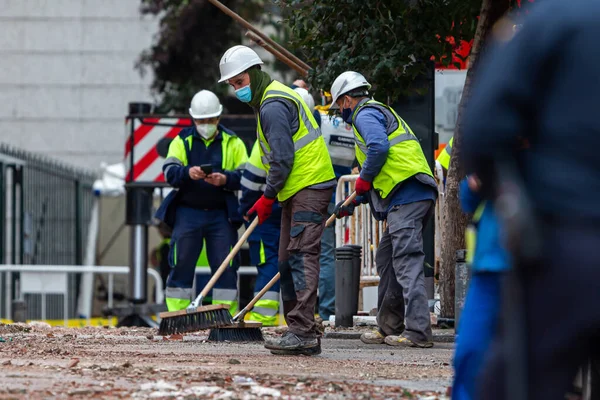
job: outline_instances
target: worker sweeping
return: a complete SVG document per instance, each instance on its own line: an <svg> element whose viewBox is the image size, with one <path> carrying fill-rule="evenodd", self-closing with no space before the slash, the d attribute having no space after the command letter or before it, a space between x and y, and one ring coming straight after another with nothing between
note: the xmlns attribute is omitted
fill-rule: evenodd
<svg viewBox="0 0 600 400"><path fill-rule="evenodd" d="M320 241L326 218L327 208L335 183L333 167L326 146L314 117L298 93L272 78L260 68L262 61L253 50L245 46L234 46L226 51L220 62L221 82L227 82L233 87L237 98L253 107L257 116L257 135L261 159L267 170L265 192L246 214L258 216L260 223L264 223L272 213L274 203L278 200L282 205L281 232L278 257L284 313L289 330L280 338L268 340L265 345L273 354L314 355L321 353L320 341L317 337L314 314L319 273Z"/></svg>
<svg viewBox="0 0 600 400"><path fill-rule="evenodd" d="M257 275L254 292L255 296L278 272L278 255L280 235L281 215L281 208L279 202L274 202L272 214L260 225L253 231L248 240L251 264L257 266ZM241 179L240 215L246 215L248 211L262 195L266 186L267 171L261 160L258 140L253 145L252 150ZM273 326L277 324L277 317L280 305L279 300L280 284L278 280L273 286L255 305L249 315L249 320L260 322L265 326Z"/></svg>
<svg viewBox="0 0 600 400"><path fill-rule="evenodd" d="M360 339L366 343L385 343L389 345L426 348L433 346L427 296L424 281L424 270L423 229L434 208L437 193L436 184L417 138L403 119L389 106L372 99L369 94L370 85L362 74L348 70L338 76L332 85L333 107L341 109L342 118L353 127L355 138L355 151L361 170L355 185L356 194L363 197L344 208L341 203L336 206L336 217L352 215L355 206L365 201L369 202L375 218L379 220L387 220L387 226L377 250L376 261L379 276L377 330L363 334Z"/></svg>
<svg viewBox="0 0 600 400"><path fill-rule="evenodd" d="M346 123L337 115L329 115L329 110L331 106L331 93L325 92L325 104L315 107L315 118L321 129L322 134L327 146L332 162L336 179L342 176L351 174L351 169L355 160L354 147L354 134L350 125ZM321 244L322 248L320 262L319 297L319 316L327 322L331 316L335 314L335 246L336 240L334 223L324 229ZM336 194L335 190L328 206L328 214L334 214ZM301 95L311 95L305 90L296 89ZM310 96L307 100L314 102Z"/></svg>
<svg viewBox="0 0 600 400"><path fill-rule="evenodd" d="M169 258L172 269L168 279L165 295L168 311L184 310L196 296L193 286L196 265L205 240L208 260L213 273L227 256L237 239L237 230L243 221L238 211L238 202L235 191L239 190L242 171L247 160L247 151L241 139L218 123L223 108L215 94L203 89L193 97L189 111L195 126L183 129L170 145L168 154L163 166L166 181L178 190L171 192L164 201L155 216L173 228ZM237 262L233 261L231 265L218 280L213 290L212 303L229 305L231 314L237 309Z"/></svg>

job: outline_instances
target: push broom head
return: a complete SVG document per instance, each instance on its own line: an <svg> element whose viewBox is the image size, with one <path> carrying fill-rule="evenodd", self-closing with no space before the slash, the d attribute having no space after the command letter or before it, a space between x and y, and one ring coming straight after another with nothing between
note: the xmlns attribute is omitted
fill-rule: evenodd
<svg viewBox="0 0 600 400"><path fill-rule="evenodd" d="M240 342L260 342L264 341L261 329L263 323L257 322L235 322L234 325L214 328L210 331L208 339L210 341L225 342L223 341Z"/></svg>
<svg viewBox="0 0 600 400"><path fill-rule="evenodd" d="M159 314L161 321L159 328L159 335L166 335L186 333L195 331L232 325L233 323L232 317L229 311L229 305L220 304L216 305L202 306L195 309L170 312L164 312Z"/></svg>

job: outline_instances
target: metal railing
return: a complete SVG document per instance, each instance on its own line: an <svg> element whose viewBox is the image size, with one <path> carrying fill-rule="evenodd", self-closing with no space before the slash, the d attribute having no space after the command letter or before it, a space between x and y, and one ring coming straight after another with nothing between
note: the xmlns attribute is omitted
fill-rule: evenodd
<svg viewBox="0 0 600 400"><path fill-rule="evenodd" d="M85 244L93 199L92 186L97 174L93 171L74 167L48 157L0 143L0 221L0 264L79 265L84 264ZM7 272L3 275L0 287L10 292L11 299L16 296L16 283L19 278L18 273ZM79 285L79 275L70 275L67 284L71 287L69 303L72 307L68 310L71 316L76 315L76 289ZM9 306L4 302L5 296L0 296L0 310ZM55 303L55 297L50 297L49 302L61 308L63 304Z"/></svg>
<svg viewBox="0 0 600 400"><path fill-rule="evenodd" d="M348 244L354 244L361 245L363 250L361 280L366 280L373 279L378 276L375 263L375 257L379 243L384 231L384 225L383 221L378 221L373 217L368 203L356 208L353 216L336 220L336 248ZM359 175L344 175L339 178L336 193L336 203L342 201L354 191L354 184Z"/></svg>
<svg viewBox="0 0 600 400"><path fill-rule="evenodd" d="M84 266L78 265L74 266L54 265L0 265L0 272L4 275L12 273L36 273L41 275L54 274L99 274L108 275L107 295L107 305L109 309L113 308L114 302L114 275L128 275L130 268L126 266ZM70 292L70 285L65 285L64 289L59 292L46 289L44 285L41 285L38 293L41 295L41 319L45 321L47 312L46 308L47 296L53 294L60 294L64 296L63 309L63 314L64 326L68 325L69 310L73 305L69 304ZM156 270L148 268L147 271L148 275L153 278L155 286L155 299L156 303L162 303L164 300L164 290L160 274ZM11 291L4 287L5 305L5 319L12 319L11 299ZM89 315L86 319L89 326L91 317ZM25 293L20 293L21 300ZM92 296L93 292L88 295Z"/></svg>

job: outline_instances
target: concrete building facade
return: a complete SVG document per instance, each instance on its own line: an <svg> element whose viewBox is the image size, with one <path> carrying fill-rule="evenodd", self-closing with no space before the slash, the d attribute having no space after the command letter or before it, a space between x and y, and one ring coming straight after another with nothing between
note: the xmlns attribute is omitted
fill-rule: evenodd
<svg viewBox="0 0 600 400"><path fill-rule="evenodd" d="M124 117L127 111L127 103L133 101L152 101L149 88L152 76L141 77L133 67L141 51L149 47L158 28L157 18L141 16L139 12L140 0L0 0L0 141L22 148L44 154L78 166L97 169L101 162L114 163L122 160L125 137Z"/></svg>

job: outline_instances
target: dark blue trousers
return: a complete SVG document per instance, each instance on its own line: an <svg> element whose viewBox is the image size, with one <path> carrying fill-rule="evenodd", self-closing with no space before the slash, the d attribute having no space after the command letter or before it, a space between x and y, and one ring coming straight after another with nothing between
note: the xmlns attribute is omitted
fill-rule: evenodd
<svg viewBox="0 0 600 400"><path fill-rule="evenodd" d="M179 206L176 211L176 220L172 236L172 244L169 257L172 268L167 285L167 293L171 291L177 293L177 289L190 289L191 297L195 296L191 291L198 259L205 241L207 248L207 258L213 274L226 257L237 240L237 232L228 221L226 210L202 210ZM239 264L237 256L216 283L213 290L213 303L219 303L230 304L233 308L237 307L237 271Z"/></svg>

